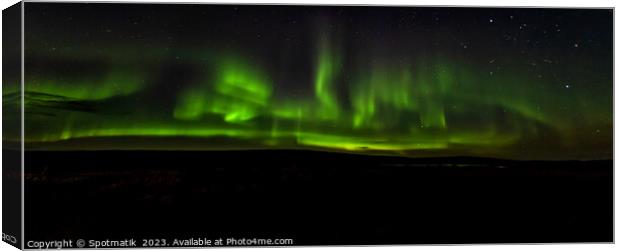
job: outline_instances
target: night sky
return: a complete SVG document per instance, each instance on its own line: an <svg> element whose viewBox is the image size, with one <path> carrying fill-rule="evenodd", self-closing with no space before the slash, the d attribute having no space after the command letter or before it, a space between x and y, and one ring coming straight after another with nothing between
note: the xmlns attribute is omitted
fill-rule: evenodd
<svg viewBox="0 0 620 251"><path fill-rule="evenodd" d="M42 150L162 149L167 150L305 149L411 156L479 156L521 159L612 159L613 101L613 11L609 9L455 8L191 5L25 3L25 54L26 148ZM13 83L5 83L5 104L12 94L6 92Z"/></svg>

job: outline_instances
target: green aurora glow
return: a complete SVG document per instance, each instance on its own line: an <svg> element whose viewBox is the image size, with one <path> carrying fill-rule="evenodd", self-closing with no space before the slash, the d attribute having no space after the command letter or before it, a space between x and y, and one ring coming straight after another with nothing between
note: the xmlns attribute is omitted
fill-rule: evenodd
<svg viewBox="0 0 620 251"><path fill-rule="evenodd" d="M106 54L94 54L89 51L70 51L54 54L38 51L30 53L49 57L90 59L108 62L109 67L95 73L65 75L61 72L32 73L26 75L26 147L33 149L125 149L134 137L147 137L164 144L139 144L132 148L187 149L215 150L228 148L217 144L223 139L236 140L233 148L293 148L404 155L409 156L438 155L474 155L519 158L555 158L563 152L574 157L596 158L608 155L583 152L582 147L598 149L609 147L612 124L611 83L603 83L603 87L577 91L558 89L518 68L490 73L484 67L456 57L435 55L431 57L418 55L405 55L399 58L375 56L390 53L380 50L358 51L355 55L366 60L348 61L342 43L326 33L321 33L314 44L315 58L305 59L311 67L312 77L304 83L288 83L263 64L264 59L242 50L201 47L185 48L177 52L193 70L191 76L163 91L168 99L160 101L149 96L162 85L147 75L157 72L165 55L147 52L150 47L144 47L141 59L123 53L126 49L109 47ZM75 143L82 139L101 139L125 137L127 145L116 143L86 145ZM5 84L4 105L15 105L17 89ZM184 146L183 138L198 138L203 143ZM555 154L531 152L554 147ZM589 79L604 82L607 77ZM592 137L594 131L601 134Z"/></svg>

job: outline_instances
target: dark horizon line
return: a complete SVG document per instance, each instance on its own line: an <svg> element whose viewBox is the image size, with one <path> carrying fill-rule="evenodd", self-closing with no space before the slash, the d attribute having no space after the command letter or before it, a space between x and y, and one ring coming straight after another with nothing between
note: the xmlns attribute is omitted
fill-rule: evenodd
<svg viewBox="0 0 620 251"><path fill-rule="evenodd" d="M71 150L65 149L24 149L24 152L54 152L71 153L86 152L90 153L97 152L138 152L142 153L149 152L172 152L189 153L212 152L275 152L279 151L286 152L309 152L315 154L326 154L370 157L387 158L402 158L414 160L437 160L441 159L445 160L449 159L474 160L502 161L521 162L579 162L602 161L613 161L615 158L569 159L552 159L554 158L543 159L508 158L474 155L449 155L441 156L441 154L420 156L373 153L361 153L342 151L334 151L319 149L293 148L279 148L269 149L265 148L227 149L196 149L188 150L166 149L148 149L145 148L141 149L75 149ZM9 149L5 148L2 150L13 151L20 151L20 149Z"/></svg>
<svg viewBox="0 0 620 251"><path fill-rule="evenodd" d="M87 0L77 1L63 1L61 2L49 0L21 0L25 3L50 3L55 4L59 3L78 4L87 4L91 3L108 4L122 4L165 5L225 5L234 6L238 5L245 6L304 6L331 7L398 7L421 8L468 8L491 9L577 9L614 10L614 7L606 6L593 7L591 6L528 6L511 6L507 5L503 6L466 5L403 5L379 3L354 4L340 3L335 4L315 3L249 3L211 2L194 1L174 2L157 2L112 0L104 1L95 0L91 1Z"/></svg>

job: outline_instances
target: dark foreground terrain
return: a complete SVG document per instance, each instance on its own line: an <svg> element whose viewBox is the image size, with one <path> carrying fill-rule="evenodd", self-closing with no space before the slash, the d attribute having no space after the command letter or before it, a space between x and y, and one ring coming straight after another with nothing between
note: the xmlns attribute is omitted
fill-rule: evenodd
<svg viewBox="0 0 620 251"><path fill-rule="evenodd" d="M306 151L275 151L178 152L162 151L26 152L26 176L25 210L26 216L26 240L144 238L292 238L298 245L438 243L545 242L613 242L613 161L510 161L475 158L440 158L414 159Z"/></svg>

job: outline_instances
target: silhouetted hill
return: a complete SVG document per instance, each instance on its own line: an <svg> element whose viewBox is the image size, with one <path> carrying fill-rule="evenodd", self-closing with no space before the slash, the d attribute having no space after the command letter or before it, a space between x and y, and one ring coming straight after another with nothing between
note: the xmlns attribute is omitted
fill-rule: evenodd
<svg viewBox="0 0 620 251"><path fill-rule="evenodd" d="M26 172L26 234L30 239L45 240L68 238L163 238L197 238L204 236L215 238L293 238L298 245L328 244L360 244L533 242L609 242L613 240L613 162L609 160L587 161L521 161L467 157L431 158L411 158L294 150L256 150L250 151L90 151L63 152L30 151L25 154Z"/></svg>

